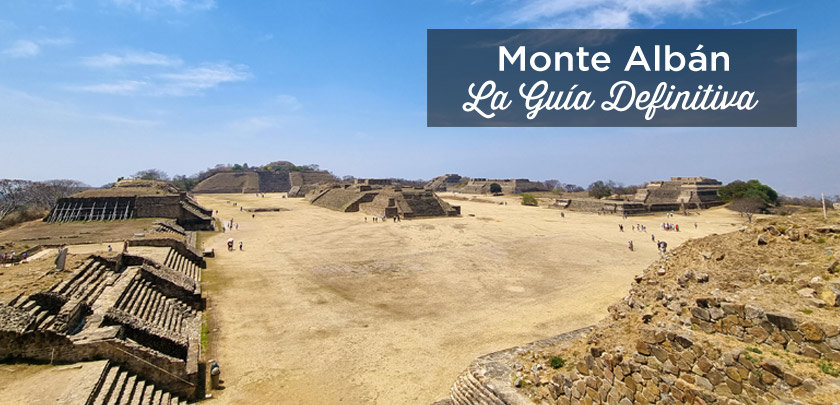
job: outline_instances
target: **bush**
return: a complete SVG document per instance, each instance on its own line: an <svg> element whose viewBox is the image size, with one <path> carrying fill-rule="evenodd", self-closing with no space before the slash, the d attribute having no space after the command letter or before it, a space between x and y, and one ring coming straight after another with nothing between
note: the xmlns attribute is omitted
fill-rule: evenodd
<svg viewBox="0 0 840 405"><path fill-rule="evenodd" d="M536 198L531 194L527 193L523 193L522 196L522 205L533 206L537 206L538 202Z"/></svg>
<svg viewBox="0 0 840 405"><path fill-rule="evenodd" d="M502 188L500 184L496 183L491 183L489 189L492 194L500 193L502 192Z"/></svg>
<svg viewBox="0 0 840 405"><path fill-rule="evenodd" d="M561 357L557 356L552 356L549 361L549 363L554 369L558 369L563 367L565 365L565 361L566 360Z"/></svg>

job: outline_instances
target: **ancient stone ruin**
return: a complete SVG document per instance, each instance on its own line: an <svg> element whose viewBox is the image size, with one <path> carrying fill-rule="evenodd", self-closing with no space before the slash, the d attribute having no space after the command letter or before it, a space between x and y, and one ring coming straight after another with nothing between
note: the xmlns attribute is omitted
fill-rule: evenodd
<svg viewBox="0 0 840 405"><path fill-rule="evenodd" d="M456 191L460 187L466 185L470 178L463 177L457 174L444 174L446 175L439 176L429 181L424 187L436 192Z"/></svg>
<svg viewBox="0 0 840 405"><path fill-rule="evenodd" d="M708 404L835 403L840 396L840 315L840 283L837 253L839 227L814 226L815 222L787 220L777 226L763 223L725 235L714 235L686 243L650 266L642 275L636 276L628 295L609 308L609 316L597 325L477 358L455 382L449 396L436 404L515 404L538 403L567 404L601 403L618 404Z"/></svg>
<svg viewBox="0 0 840 405"><path fill-rule="evenodd" d="M119 181L112 188L87 190L59 200L44 221L49 222L98 221L120 220L136 218L174 218L180 226L192 230L213 230L212 211L202 207L186 193L182 193L172 186L164 182L132 179Z"/></svg>
<svg viewBox="0 0 840 405"><path fill-rule="evenodd" d="M551 208L567 209L577 211L594 212L625 215L634 215L652 212L672 211L676 212L691 209L704 209L723 204L717 193L722 184L718 180L702 177L673 177L668 181L652 181L643 188L637 190L636 194L630 200L617 196L602 199L588 198L557 198Z"/></svg>
<svg viewBox="0 0 840 405"><path fill-rule="evenodd" d="M436 216L460 216L460 206L452 206L438 197L435 193L430 190L378 184L379 180L358 180L356 184L334 184L313 189L306 197L314 205L342 212L362 212L377 216L409 218Z"/></svg>
<svg viewBox="0 0 840 405"><path fill-rule="evenodd" d="M283 171L277 172L265 170L255 171L226 171L218 172L203 180L192 189L193 193L253 193L288 192L290 197L303 197L313 186L335 182L337 178L327 171Z"/></svg>
<svg viewBox="0 0 840 405"><path fill-rule="evenodd" d="M714 179L702 177L671 177L670 181L650 181L645 188L639 189L633 199L636 202L642 203L651 211L676 211L682 207L702 209L724 204L716 192L723 186L721 182Z"/></svg>
<svg viewBox="0 0 840 405"><path fill-rule="evenodd" d="M95 403L184 403L202 392L205 377L200 362L200 339L202 314L205 304L199 284L204 261L198 252L175 239L132 240L131 245L157 246L168 251L163 262L147 257L124 253L111 257L91 256L67 278L44 291L29 295L20 295L5 305L0 305L0 359L87 364L82 362L98 361L89 382L75 387L71 397L85 399L77 402Z"/></svg>

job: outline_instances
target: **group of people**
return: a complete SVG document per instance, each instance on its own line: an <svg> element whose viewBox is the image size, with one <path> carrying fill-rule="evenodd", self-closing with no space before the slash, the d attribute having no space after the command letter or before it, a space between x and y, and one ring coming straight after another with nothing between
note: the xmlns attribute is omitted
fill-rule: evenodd
<svg viewBox="0 0 840 405"><path fill-rule="evenodd" d="M371 217L371 221L374 222L385 222L387 219L387 217L388 216L384 215L380 217L376 216ZM401 219L398 214L393 217L393 222L401 222ZM368 221L368 217L366 216L365 215L364 220L366 222Z"/></svg>
<svg viewBox="0 0 840 405"><path fill-rule="evenodd" d="M674 231L679 232L679 225L677 224L665 223L661 223L661 224L660 228L665 231Z"/></svg>
<svg viewBox="0 0 840 405"><path fill-rule="evenodd" d="M227 242L227 246L229 251L233 251L234 249L234 242L233 238L229 238ZM242 241L240 241L238 245L239 246L239 250L242 251L244 250L244 245Z"/></svg>
<svg viewBox="0 0 840 405"><path fill-rule="evenodd" d="M0 263L8 263L16 261L16 253L13 249L10 253L4 253L0 252ZM25 258L26 252L24 252L22 256L21 260L25 260Z"/></svg>

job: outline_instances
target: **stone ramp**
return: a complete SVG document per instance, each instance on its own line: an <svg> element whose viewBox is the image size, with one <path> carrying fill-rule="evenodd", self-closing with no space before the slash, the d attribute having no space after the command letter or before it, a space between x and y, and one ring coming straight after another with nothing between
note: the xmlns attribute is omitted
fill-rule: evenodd
<svg viewBox="0 0 840 405"><path fill-rule="evenodd" d="M139 376L126 370L115 364L110 362L103 368L98 382L91 392L85 404L90 405L121 404L186 404L187 401L158 387Z"/></svg>

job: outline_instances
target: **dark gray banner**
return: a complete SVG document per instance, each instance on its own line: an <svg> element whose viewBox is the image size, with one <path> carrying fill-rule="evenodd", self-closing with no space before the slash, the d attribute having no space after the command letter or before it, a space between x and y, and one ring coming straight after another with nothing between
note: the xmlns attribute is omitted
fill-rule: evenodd
<svg viewBox="0 0 840 405"><path fill-rule="evenodd" d="M427 125L431 127L521 126L634 127L791 127L797 126L797 47L796 30L664 30L460 30L430 29L427 33Z"/></svg>

